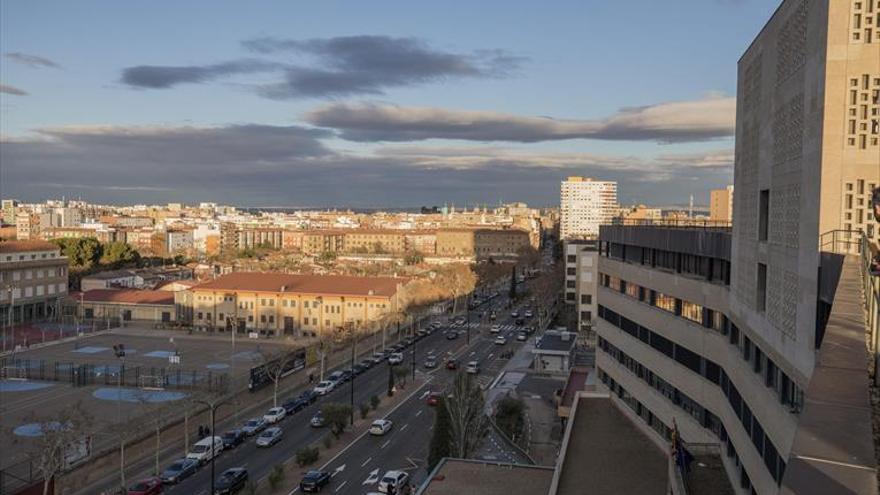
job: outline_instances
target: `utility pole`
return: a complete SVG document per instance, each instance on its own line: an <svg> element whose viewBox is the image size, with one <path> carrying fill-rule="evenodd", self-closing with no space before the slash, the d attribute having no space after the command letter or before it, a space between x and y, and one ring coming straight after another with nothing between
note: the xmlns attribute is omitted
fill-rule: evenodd
<svg viewBox="0 0 880 495"><path fill-rule="evenodd" d="M216 436L215 427L215 412L223 403L225 399L221 399L217 401L208 402L203 400L196 399L195 402L200 403L209 407L211 416L211 424L210 435L208 436L211 447L211 471L210 494L215 494L215 460L217 453L215 449L214 437Z"/></svg>
<svg viewBox="0 0 880 495"><path fill-rule="evenodd" d="M354 370L356 351L355 349L357 340L354 331L353 323L349 322L350 335L351 339L351 363L350 368L351 372L350 397L350 412L351 410L350 424L353 425L354 421L354 388L355 376Z"/></svg>

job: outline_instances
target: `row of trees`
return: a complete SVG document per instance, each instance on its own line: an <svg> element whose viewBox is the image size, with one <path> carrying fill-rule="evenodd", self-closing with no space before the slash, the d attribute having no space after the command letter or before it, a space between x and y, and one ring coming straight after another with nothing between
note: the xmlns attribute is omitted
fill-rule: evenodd
<svg viewBox="0 0 880 495"><path fill-rule="evenodd" d="M110 268L116 268L131 265L137 265L140 261L140 254L125 242L113 242L102 244L97 239L90 237L83 238L69 238L53 239L53 243L59 246L62 254L68 258L70 267L74 269L89 269L98 265Z"/></svg>
<svg viewBox="0 0 880 495"><path fill-rule="evenodd" d="M484 401L482 392L472 379L472 375L460 373L455 377L451 390L437 405L433 432L429 447L428 468L429 473L443 457L470 458L475 454L487 430L488 420L484 411Z"/></svg>

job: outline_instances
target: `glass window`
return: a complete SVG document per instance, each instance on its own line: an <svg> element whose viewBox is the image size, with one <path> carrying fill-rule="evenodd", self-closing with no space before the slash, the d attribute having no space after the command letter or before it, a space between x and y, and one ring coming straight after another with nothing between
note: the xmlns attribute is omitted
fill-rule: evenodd
<svg viewBox="0 0 880 495"><path fill-rule="evenodd" d="M669 296L655 290L655 296L654 305L659 308L670 312L675 314L676 302L676 298Z"/></svg>
<svg viewBox="0 0 880 495"><path fill-rule="evenodd" d="M638 299L640 292L640 286L627 281L625 288L625 293L629 296Z"/></svg>
<svg viewBox="0 0 880 495"><path fill-rule="evenodd" d="M702 325L703 321L703 306L687 301L682 300L682 316L687 319L699 324Z"/></svg>

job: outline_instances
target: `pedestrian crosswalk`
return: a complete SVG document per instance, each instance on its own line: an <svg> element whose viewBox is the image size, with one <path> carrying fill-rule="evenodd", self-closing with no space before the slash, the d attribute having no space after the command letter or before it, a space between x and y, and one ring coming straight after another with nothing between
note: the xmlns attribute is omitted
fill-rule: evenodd
<svg viewBox="0 0 880 495"><path fill-rule="evenodd" d="M500 333L509 333L515 331L521 331L526 329L526 327L518 325L512 324L502 324L498 326ZM494 324L483 324L484 328L488 328L490 329L494 327Z"/></svg>

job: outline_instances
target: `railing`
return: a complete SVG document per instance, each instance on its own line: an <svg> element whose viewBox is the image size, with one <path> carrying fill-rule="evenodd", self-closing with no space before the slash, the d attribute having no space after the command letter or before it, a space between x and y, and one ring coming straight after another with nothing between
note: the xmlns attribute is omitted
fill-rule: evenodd
<svg viewBox="0 0 880 495"><path fill-rule="evenodd" d="M726 230L732 228L732 222L723 220L715 220L691 218L642 219L634 219L616 218L612 220L611 225L632 226L657 227L693 228Z"/></svg>
<svg viewBox="0 0 880 495"><path fill-rule="evenodd" d="M866 240L863 232L859 230L831 230L820 235L819 246L819 251L830 252L840 254L857 254L865 252L863 248L865 244L870 245Z"/></svg>

